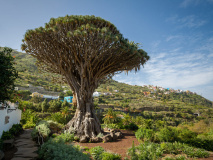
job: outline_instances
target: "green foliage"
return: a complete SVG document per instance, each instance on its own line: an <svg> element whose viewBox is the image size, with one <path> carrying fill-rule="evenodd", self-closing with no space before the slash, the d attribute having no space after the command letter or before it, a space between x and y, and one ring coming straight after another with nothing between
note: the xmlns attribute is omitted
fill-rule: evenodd
<svg viewBox="0 0 213 160"><path fill-rule="evenodd" d="M139 128L135 133L135 135L138 140L145 141L154 141L155 139L155 133L153 129Z"/></svg>
<svg viewBox="0 0 213 160"><path fill-rule="evenodd" d="M3 51L0 51L0 71L1 69L0 76L0 87L1 85L0 94L0 103L2 103L6 100L11 100L13 99L12 95L14 92L14 82L15 80L18 76L18 72L15 70L14 65L14 59L11 55L12 49L4 47Z"/></svg>
<svg viewBox="0 0 213 160"><path fill-rule="evenodd" d="M91 155L94 160L121 160L121 155L107 152L100 146L96 146L96 147L91 148L89 151Z"/></svg>
<svg viewBox="0 0 213 160"><path fill-rule="evenodd" d="M57 142L61 141L62 140L65 142L72 142L74 139L74 134L66 133L62 133L62 134L54 138L54 141Z"/></svg>
<svg viewBox="0 0 213 160"><path fill-rule="evenodd" d="M65 107L69 108L70 106L70 105L66 100L61 104L61 108L67 108Z"/></svg>
<svg viewBox="0 0 213 160"><path fill-rule="evenodd" d="M118 116L117 118L117 113L115 111L114 112L112 108L109 108L106 112L104 119L103 117L104 124L110 124L114 123L119 122L120 118Z"/></svg>
<svg viewBox="0 0 213 160"><path fill-rule="evenodd" d="M144 142L146 143L141 143L139 146L135 147L134 147L136 151L135 150L133 155L133 150L131 147L128 151L129 156L130 155L132 160L156 160L162 156L163 152L163 150L161 149L159 144ZM132 158L134 157L135 159ZM135 154L136 152L136 156Z"/></svg>
<svg viewBox="0 0 213 160"><path fill-rule="evenodd" d="M115 124L106 124L105 127L109 129L119 129L119 125Z"/></svg>
<svg viewBox="0 0 213 160"><path fill-rule="evenodd" d="M23 126L23 128L33 128L37 125L36 124L39 120L39 118L37 114L31 110L29 109L28 109L23 112L22 113L21 122Z"/></svg>
<svg viewBox="0 0 213 160"><path fill-rule="evenodd" d="M81 159L82 160L89 160L89 156L83 153L77 148L70 144L69 145L65 144L63 140L61 141L57 141L57 142L53 139L51 139L42 145L43 146L39 149L38 154L39 152L39 157L40 159L51 160L53 159L58 160L77 160Z"/></svg>
<svg viewBox="0 0 213 160"><path fill-rule="evenodd" d="M64 94L64 97L69 96L73 96L72 90L71 92L70 90L68 91Z"/></svg>
<svg viewBox="0 0 213 160"><path fill-rule="evenodd" d="M33 130L31 134L33 139L37 138L38 136L38 134L45 138L46 140L48 138L50 133L51 133L51 130L49 128L50 125L49 124L47 121L40 121Z"/></svg>
<svg viewBox="0 0 213 160"><path fill-rule="evenodd" d="M197 134L195 132L191 131L187 128L180 128L178 131L178 139L179 137L180 141L185 142L190 140L196 138Z"/></svg>
<svg viewBox="0 0 213 160"><path fill-rule="evenodd" d="M72 118L69 116L65 117L65 115L64 115L60 112L55 112L57 113L52 113L50 118L49 116L49 119L59 123L64 124L68 123L68 121Z"/></svg>
<svg viewBox="0 0 213 160"><path fill-rule="evenodd" d="M128 154L131 158L131 160L137 160L138 159L138 155L136 153L136 149L134 144L134 140L132 143L132 147L128 150Z"/></svg>
<svg viewBox="0 0 213 160"><path fill-rule="evenodd" d="M102 153L106 152L105 151L101 146L96 146L98 147L94 147L89 150L90 153L94 160L102 160Z"/></svg>
<svg viewBox="0 0 213 160"><path fill-rule="evenodd" d="M55 112L60 111L61 106L62 102L59 100L53 100L49 102L50 107L49 108L48 110L51 112Z"/></svg>
<svg viewBox="0 0 213 160"><path fill-rule="evenodd" d="M9 131L3 131L1 138L3 140L11 139L14 138L14 134L13 136Z"/></svg>
<svg viewBox="0 0 213 160"><path fill-rule="evenodd" d="M47 111L49 107L49 105L46 98L42 103L41 105L42 109L42 112L47 112Z"/></svg>
<svg viewBox="0 0 213 160"><path fill-rule="evenodd" d="M121 155L107 152L103 152L102 155L102 159L100 160L121 160Z"/></svg>
<svg viewBox="0 0 213 160"><path fill-rule="evenodd" d="M37 103L38 103L42 102L42 98L37 96L33 96L30 100L30 102Z"/></svg>
<svg viewBox="0 0 213 160"><path fill-rule="evenodd" d="M156 135L161 142L173 142L178 140L178 134L177 129L176 129L172 127L164 127L166 128L162 128Z"/></svg>
<svg viewBox="0 0 213 160"><path fill-rule="evenodd" d="M18 135L23 129L22 130L22 125L20 124L12 124L14 125L10 128L9 132L13 135Z"/></svg>
<svg viewBox="0 0 213 160"><path fill-rule="evenodd" d="M165 154L179 154L183 153L190 157L194 157L203 158L209 157L209 153L203 149L195 148L187 145L183 143L177 142L172 143L168 142L166 143L161 143L161 148Z"/></svg>
<svg viewBox="0 0 213 160"><path fill-rule="evenodd" d="M189 144L190 145L198 148L202 148L209 151L213 151L213 140L203 139L205 140L198 138L194 138L196 139L191 139L184 142L185 143Z"/></svg>

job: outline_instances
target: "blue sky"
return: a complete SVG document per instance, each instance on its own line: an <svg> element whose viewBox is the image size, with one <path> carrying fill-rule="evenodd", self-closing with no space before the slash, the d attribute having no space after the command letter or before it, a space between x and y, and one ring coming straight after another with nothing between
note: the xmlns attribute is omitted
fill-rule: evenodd
<svg viewBox="0 0 213 160"><path fill-rule="evenodd" d="M213 0L123 0L18 0L0 0L0 46L6 46L20 51L20 45L26 30L36 28L42 26L52 17L56 17L68 15L92 15L99 16L113 23L120 31L124 37L141 44L141 48L149 53L151 60L137 73L132 72L127 75L123 74L116 75L114 79L125 83L137 85L154 85L161 86L165 88L188 90L198 93L208 99L213 101Z"/></svg>

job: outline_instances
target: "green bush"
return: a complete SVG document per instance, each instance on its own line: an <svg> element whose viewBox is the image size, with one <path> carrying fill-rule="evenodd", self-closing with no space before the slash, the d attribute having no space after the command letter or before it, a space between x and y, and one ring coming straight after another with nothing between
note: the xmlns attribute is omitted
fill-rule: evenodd
<svg viewBox="0 0 213 160"><path fill-rule="evenodd" d="M187 128L182 128L178 130L179 134L178 132L178 138L183 142L184 142L188 140L196 138L197 134L195 132L191 131Z"/></svg>
<svg viewBox="0 0 213 160"><path fill-rule="evenodd" d="M89 151L91 155L94 160L121 160L121 155L107 152L100 146L96 146L96 147L91 148Z"/></svg>
<svg viewBox="0 0 213 160"><path fill-rule="evenodd" d="M3 140L11 139L14 138L14 134L13 136L9 131L3 131L1 138Z"/></svg>
<svg viewBox="0 0 213 160"><path fill-rule="evenodd" d="M65 144L63 141L59 141L57 142L52 139L51 139L42 145L43 146L39 149L38 154L39 152L39 157L40 159L51 160L84 160L88 160L90 159L89 156L83 153L77 148L70 144L70 145Z"/></svg>
<svg viewBox="0 0 213 160"><path fill-rule="evenodd" d="M198 148L202 148L209 151L213 151L213 140L207 140L209 139L204 140L206 139L203 140L199 138L194 138L196 139L191 139L184 142L185 143L189 144L190 145Z"/></svg>
<svg viewBox="0 0 213 160"><path fill-rule="evenodd" d="M49 128L50 125L49 124L47 121L40 121L37 125L33 130L31 134L33 139L37 138L38 136L38 134L45 138L46 139L47 139L51 131Z"/></svg>
<svg viewBox="0 0 213 160"><path fill-rule="evenodd" d="M89 150L90 153L94 160L102 160L102 152L103 154L105 150L101 147L99 146L95 147L94 147Z"/></svg>
<svg viewBox="0 0 213 160"><path fill-rule="evenodd" d="M138 160L136 159L143 160L155 160L159 159L162 155L163 154L163 150L161 148L159 144L148 142L144 142L146 143L141 143L139 146L135 147L136 152L135 150L136 155L134 155L135 159ZM132 153L132 149L131 147L128 151L128 153L131 157L132 156L131 151ZM133 157L130 158L133 159Z"/></svg>
<svg viewBox="0 0 213 160"><path fill-rule="evenodd" d="M155 137L155 133L153 129L140 128L136 131L135 135L138 140L147 141L154 141Z"/></svg>
<svg viewBox="0 0 213 160"><path fill-rule="evenodd" d="M65 142L72 142L74 139L74 134L66 133L62 133L62 134L54 138L54 139L56 142L62 140Z"/></svg>
<svg viewBox="0 0 213 160"><path fill-rule="evenodd" d="M190 157L191 157L195 158L193 157L204 158L209 157L209 153L203 149L196 148L189 146L186 144L178 142L173 142L175 143L166 142L168 143L161 143L161 148L165 154L179 154L183 153Z"/></svg>
<svg viewBox="0 0 213 160"><path fill-rule="evenodd" d="M178 141L178 133L176 129L172 127L165 127L167 128L162 128L157 134L156 132L156 137L158 137L159 141L164 142L171 142Z"/></svg>
<svg viewBox="0 0 213 160"><path fill-rule="evenodd" d="M100 160L121 160L121 155L107 152L103 152L102 155L102 159Z"/></svg>
<svg viewBox="0 0 213 160"><path fill-rule="evenodd" d="M13 124L12 128L8 131L13 135L18 135L22 130L22 125L20 124Z"/></svg>
<svg viewBox="0 0 213 160"><path fill-rule="evenodd" d="M59 123L64 124L68 123L68 122L71 118L70 117L66 117L60 112L55 112L57 113L52 113L50 117L49 118L49 119Z"/></svg>

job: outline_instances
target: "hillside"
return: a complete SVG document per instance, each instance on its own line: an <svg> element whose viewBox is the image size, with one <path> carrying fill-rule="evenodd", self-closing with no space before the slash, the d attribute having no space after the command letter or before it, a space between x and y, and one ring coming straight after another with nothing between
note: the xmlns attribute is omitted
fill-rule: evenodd
<svg viewBox="0 0 213 160"><path fill-rule="evenodd" d="M182 92L173 90L166 90L160 87L156 86L134 86L122 83L117 82L113 80L112 81L100 85L97 91L102 93L106 93L106 96L101 96L101 98L95 98L95 102L101 104L108 104L125 108L129 108L133 110L136 109L149 108L155 108L150 110L157 110L161 107L169 108L188 108L188 109L192 108L196 109L197 108L207 108L212 107L212 102L199 95L196 94L189 91ZM16 65L15 66L19 73L19 78L15 81L16 86L21 87L24 89L28 89L29 84L35 86L39 86L44 88L43 92L46 94L51 91L54 91L54 95L58 94L64 90L68 90L70 88L65 84L57 84L52 82L49 75L40 73L37 68L35 64L36 60L35 58L27 54L13 50L12 54L15 58ZM0 47L0 50L4 49ZM107 93L109 94L107 97Z"/></svg>

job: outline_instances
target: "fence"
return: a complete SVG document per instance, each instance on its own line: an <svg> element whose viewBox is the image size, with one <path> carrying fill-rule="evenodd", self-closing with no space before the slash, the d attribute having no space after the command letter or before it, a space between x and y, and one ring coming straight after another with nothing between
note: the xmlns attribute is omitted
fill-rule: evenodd
<svg viewBox="0 0 213 160"><path fill-rule="evenodd" d="M13 103L8 103L10 107L11 108L5 107L3 106L5 105L0 104L0 138L2 135L3 131L8 131L12 126L14 124L20 123L21 117L21 110L17 109L18 105Z"/></svg>

